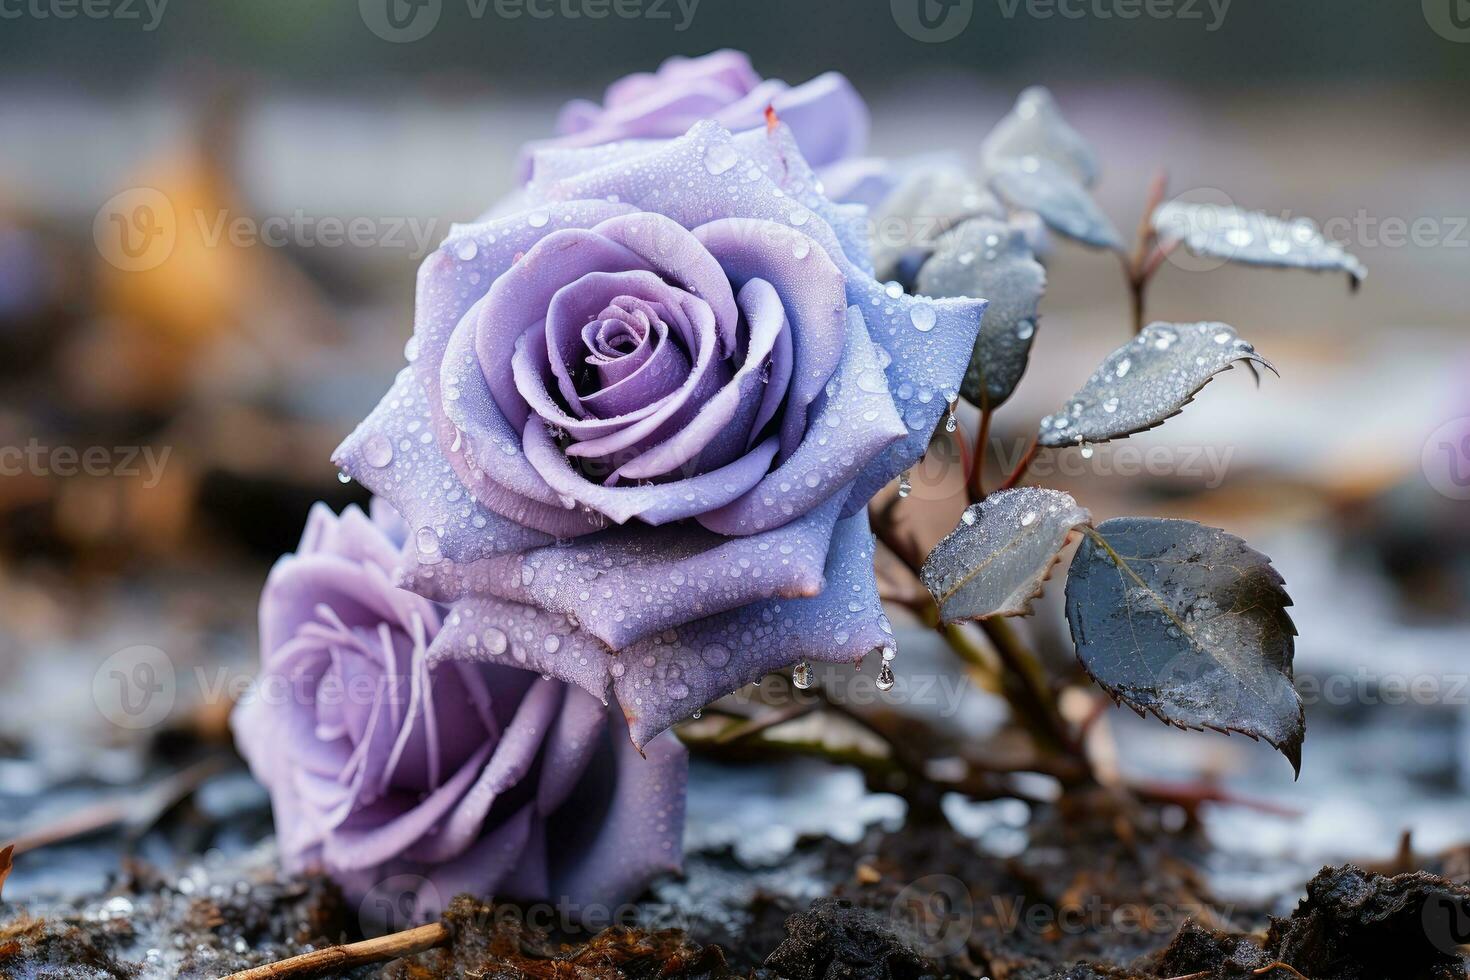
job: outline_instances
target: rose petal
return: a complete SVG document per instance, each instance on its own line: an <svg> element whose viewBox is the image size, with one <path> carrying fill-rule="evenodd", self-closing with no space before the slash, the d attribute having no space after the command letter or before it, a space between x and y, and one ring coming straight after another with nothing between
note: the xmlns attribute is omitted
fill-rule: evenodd
<svg viewBox="0 0 1470 980"><path fill-rule="evenodd" d="M431 667L449 661L502 664L544 674L587 691L600 700L605 700L612 657L594 637L575 628L565 617L530 605L479 595L454 603L442 628L429 646L427 661Z"/></svg>
<svg viewBox="0 0 1470 980"><path fill-rule="evenodd" d="M775 533L733 539L682 526L661 528L621 527L560 547L542 548L510 561L520 567L508 572L528 602L569 616L614 651L659 631L767 598L817 595L823 587L823 572L842 496L838 495Z"/></svg>
<svg viewBox="0 0 1470 980"><path fill-rule="evenodd" d="M537 789L536 808L541 815L548 816L564 805L575 789L603 742L601 737L607 728L608 713L607 704L579 689L569 689L548 741L540 770L540 782Z"/></svg>
<svg viewBox="0 0 1470 980"><path fill-rule="evenodd" d="M628 720L634 743L640 745L704 705L772 672L802 660L853 663L877 648L892 644L892 632L878 597L873 563L874 547L865 510L837 523L826 569L826 588L814 598L764 601L691 623L630 647L617 656L626 669L614 679L614 690Z"/></svg>
<svg viewBox="0 0 1470 980"><path fill-rule="evenodd" d="M411 366L400 372L394 384L368 418L334 451L333 462L369 489L389 501L413 531L407 539L408 546L430 564L441 558L462 562L525 549L551 541L551 536L501 516L474 500L447 459L431 430L433 422L427 406L428 396ZM516 455L521 454L517 444L509 444Z"/></svg>
<svg viewBox="0 0 1470 980"><path fill-rule="evenodd" d="M514 717L494 746L493 753L473 783L462 795L444 819L436 825L434 834L405 851L404 857L430 863L445 862L457 856L471 845L480 834L492 806L500 796L519 784L532 769L548 732L552 729L568 689L559 682L539 679L521 701Z"/></svg>
<svg viewBox="0 0 1470 980"><path fill-rule="evenodd" d="M638 480L667 475L684 464L697 459L696 472L725 465L746 450L759 431L755 421L763 406L772 412L786 394L785 388L771 389L772 382L781 383L779 379L761 375L781 336L790 333L778 294L766 280L752 279L741 288L738 299L747 327L745 360L732 378L701 405L693 419L652 448L619 467L616 475L622 479Z"/></svg>
<svg viewBox="0 0 1470 980"><path fill-rule="evenodd" d="M636 516L649 525L659 525L701 514L724 505L754 487L767 472L778 448L775 436L724 467L671 483L614 487L591 483L570 465L563 450L552 440L540 420L531 420L522 436L527 456L551 487L621 525Z"/></svg>
<svg viewBox="0 0 1470 980"><path fill-rule="evenodd" d="M699 514L696 519L708 529L724 535L747 535L777 528L835 495L846 496L846 489L868 463L907 432L896 411L881 369L877 347L868 339L859 314L854 310L848 317L846 345L842 361L832 381L815 404L811 426L793 453L749 492L725 506Z"/></svg>
<svg viewBox="0 0 1470 980"><path fill-rule="evenodd" d="M548 836L558 844L552 856L552 890L573 905L620 903L631 900L658 873L678 873L681 865L688 760L686 748L672 736L652 740L641 755L633 746L622 718L610 717L607 730L612 747L609 760L612 776L610 800L581 792L592 790L585 779L556 817L548 823Z"/></svg>

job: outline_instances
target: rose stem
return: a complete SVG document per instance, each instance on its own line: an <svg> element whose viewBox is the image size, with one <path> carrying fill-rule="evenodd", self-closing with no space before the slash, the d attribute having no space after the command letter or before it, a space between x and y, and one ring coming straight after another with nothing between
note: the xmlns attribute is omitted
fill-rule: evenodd
<svg viewBox="0 0 1470 980"><path fill-rule="evenodd" d="M1022 458L1012 472L1002 484L1001 489L1006 490L1013 489L1023 480L1037 456L1040 449L1039 442L1039 436L1034 436Z"/></svg>
<svg viewBox="0 0 1470 980"><path fill-rule="evenodd" d="M993 618L979 623L1007 670L1002 679L1002 692L1011 706L1018 722L1027 728L1043 749L1061 753L1078 762L1084 774L1083 782L1092 781L1090 767L1056 707L1055 698L1038 661L1003 619ZM921 552L914 538L900 539L892 522L893 508L885 507L874 512L874 530L877 537L917 578L922 562ZM987 669L983 655L973 647L962 629L948 625L939 632L952 650L969 664ZM939 611L925 590L926 604L920 619L932 627L939 628Z"/></svg>
<svg viewBox="0 0 1470 980"><path fill-rule="evenodd" d="M341 970L411 955L447 944L451 937L449 926L439 922L356 943L324 948L274 963L230 974L222 980L269 980L273 978L306 977L320 974L330 970Z"/></svg>
<svg viewBox="0 0 1470 980"><path fill-rule="evenodd" d="M984 465L991 426L993 413L991 408L986 407L981 410L979 427L970 466L967 485L970 503L977 503L984 499L983 478Z"/></svg>
<svg viewBox="0 0 1470 980"><path fill-rule="evenodd" d="M1145 297L1147 286L1160 261L1149 261L1157 240L1152 224L1152 215L1162 202L1167 191L1167 173L1161 169L1152 180L1138 227L1135 247L1131 256L1123 257L1125 278L1128 284L1134 333L1140 332L1144 325Z"/></svg>

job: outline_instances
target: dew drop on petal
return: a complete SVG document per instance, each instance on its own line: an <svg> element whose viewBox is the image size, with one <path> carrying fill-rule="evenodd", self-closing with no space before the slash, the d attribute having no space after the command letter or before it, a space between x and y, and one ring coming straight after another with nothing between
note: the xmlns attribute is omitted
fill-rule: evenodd
<svg viewBox="0 0 1470 980"><path fill-rule="evenodd" d="M927 332L933 329L937 320L936 314L932 306L926 303L916 303L910 309L910 319L915 328L922 332Z"/></svg>
<svg viewBox="0 0 1470 980"><path fill-rule="evenodd" d="M367 463L376 468L382 468L388 466L393 458L393 448L391 443L386 437L379 433L371 436L364 442L363 455Z"/></svg>
<svg viewBox="0 0 1470 980"><path fill-rule="evenodd" d="M739 155L733 146L727 143L722 143L710 147L705 156L705 167L710 174L717 176L725 173L734 167L739 161Z"/></svg>

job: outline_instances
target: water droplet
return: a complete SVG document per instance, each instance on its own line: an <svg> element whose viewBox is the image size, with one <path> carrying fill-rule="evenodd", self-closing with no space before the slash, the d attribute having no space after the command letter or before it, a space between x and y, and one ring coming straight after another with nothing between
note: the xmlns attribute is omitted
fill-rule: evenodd
<svg viewBox="0 0 1470 980"><path fill-rule="evenodd" d="M458 243L455 250L456 254L460 260L468 262L476 258L478 251L478 243L473 239L467 238Z"/></svg>
<svg viewBox="0 0 1470 980"><path fill-rule="evenodd" d="M895 677L891 666L889 662L885 661L882 665L877 679L875 683L876 688L881 692L886 692L891 690L895 685Z"/></svg>
<svg viewBox="0 0 1470 980"><path fill-rule="evenodd" d="M1090 445L1083 444L1079 450L1080 454L1083 459L1092 459L1096 450Z"/></svg>
<svg viewBox="0 0 1470 980"><path fill-rule="evenodd" d="M973 526L976 522L977 518L974 512L970 510L966 510L961 516L961 520L966 526Z"/></svg>
<svg viewBox="0 0 1470 980"><path fill-rule="evenodd" d="M1035 522L1039 515L1037 511L1033 510L1029 510L1020 517L1020 526L1025 527L1029 526Z"/></svg>
<svg viewBox="0 0 1470 980"><path fill-rule="evenodd" d="M365 441L363 451L364 459L372 466L378 468L386 467L391 463L393 456L393 448L391 442L381 434L374 434Z"/></svg>
<svg viewBox="0 0 1470 980"><path fill-rule="evenodd" d="M543 211L536 211L531 214L528 219L529 226L533 228L541 228L548 224L549 220L549 215Z"/></svg>
<svg viewBox="0 0 1470 980"><path fill-rule="evenodd" d="M927 332L933 329L936 323L937 317L933 307L926 303L915 303L910 310L910 318L914 327L922 332Z"/></svg>
<svg viewBox="0 0 1470 980"><path fill-rule="evenodd" d="M1016 331L1016 335L1018 339L1025 340L1031 339L1035 331L1035 322L1029 319L1024 319L1019 322Z"/></svg>
<svg viewBox="0 0 1470 980"><path fill-rule="evenodd" d="M810 252L810 241L804 237L796 240L793 244L792 251L795 258L799 260L807 257Z"/></svg>
<svg viewBox="0 0 1470 980"><path fill-rule="evenodd" d="M339 471L337 475L338 482L345 485L352 482L352 478L346 471Z"/></svg>
<svg viewBox="0 0 1470 980"><path fill-rule="evenodd" d="M897 490L897 493L900 498L907 498L912 491L912 486L910 480L910 476L908 470L900 474Z"/></svg>
<svg viewBox="0 0 1470 980"><path fill-rule="evenodd" d="M1116 378L1122 378L1126 376L1131 368L1131 358L1125 357L1118 361L1115 367L1114 373Z"/></svg>
<svg viewBox="0 0 1470 980"><path fill-rule="evenodd" d="M432 527L425 525L418 529L415 536L416 548L421 556L433 556L438 554L440 550L440 540L438 535Z"/></svg>
<svg viewBox="0 0 1470 980"><path fill-rule="evenodd" d="M885 285L885 292L888 297L894 299L900 298L903 294L903 288L897 281L891 281Z"/></svg>
<svg viewBox="0 0 1470 980"><path fill-rule="evenodd" d="M810 664L804 661L797 664L793 670L792 678L794 686L801 690L808 690L812 685L812 680Z"/></svg>
<svg viewBox="0 0 1470 980"><path fill-rule="evenodd" d="M717 176L725 173L734 167L739 161L739 155L733 146L727 143L722 143L710 147L705 156L705 167L710 174Z"/></svg>

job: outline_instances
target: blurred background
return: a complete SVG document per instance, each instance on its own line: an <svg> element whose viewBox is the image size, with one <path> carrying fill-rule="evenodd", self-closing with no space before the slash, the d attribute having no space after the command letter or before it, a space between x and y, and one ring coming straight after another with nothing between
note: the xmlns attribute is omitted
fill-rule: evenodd
<svg viewBox="0 0 1470 980"><path fill-rule="evenodd" d="M157 857L252 846L270 827L263 795L237 765L216 762L231 695L253 670L255 599L271 560L294 546L311 501L363 501L362 488L339 482L327 455L388 386L410 331L415 267L457 221L470 220L512 187L519 146L550 133L558 106L672 55L741 47L763 74L796 83L830 68L846 73L871 103L873 154L973 153L1024 85L1045 83L1104 164L1098 199L1120 229L1132 231L1155 171L1168 169L1171 193L1202 192L1281 216L1315 218L1371 270L1354 296L1339 276L1170 262L1154 281L1151 317L1231 322L1282 370L1257 388L1243 371L1221 377L1176 421L1083 459L1074 449L1042 458L1036 479L1072 492L1100 518L1124 513L1187 516L1240 534L1274 559L1293 594L1309 727L1300 782L1270 749L1238 737L1182 733L1116 709L1104 715L1116 765L1137 778L1207 784L1259 805L1209 807L1220 889L1268 896L1296 886L1325 859L1389 860L1402 849L1435 854L1470 840L1470 105L1470 27L1457 0L1386 4L956 0L917 21L914 0L624 0L422 0L407 21L387 21L383 0L0 0L0 557L0 838L24 841L4 898L19 903L99 888L124 850ZM1130 331L1126 290L1115 259L1058 242L1029 375L997 419L996 446L1013 461L1031 432ZM742 781L741 793L792 804L694 809L700 842L794 840L862 797L861 779ZM955 477L940 462L918 474L906 508L937 538L961 510ZM999 805L956 808L954 818L995 848L1017 847L1014 811ZM1061 671L1071 659L1055 586L1026 628ZM971 689L953 719L984 736L1003 722L997 702ZM907 626L900 670L943 670L923 629ZM159 816L182 806L191 836L152 834ZM100 844L80 833L95 825L123 828ZM884 803L852 812L892 816Z"/></svg>

